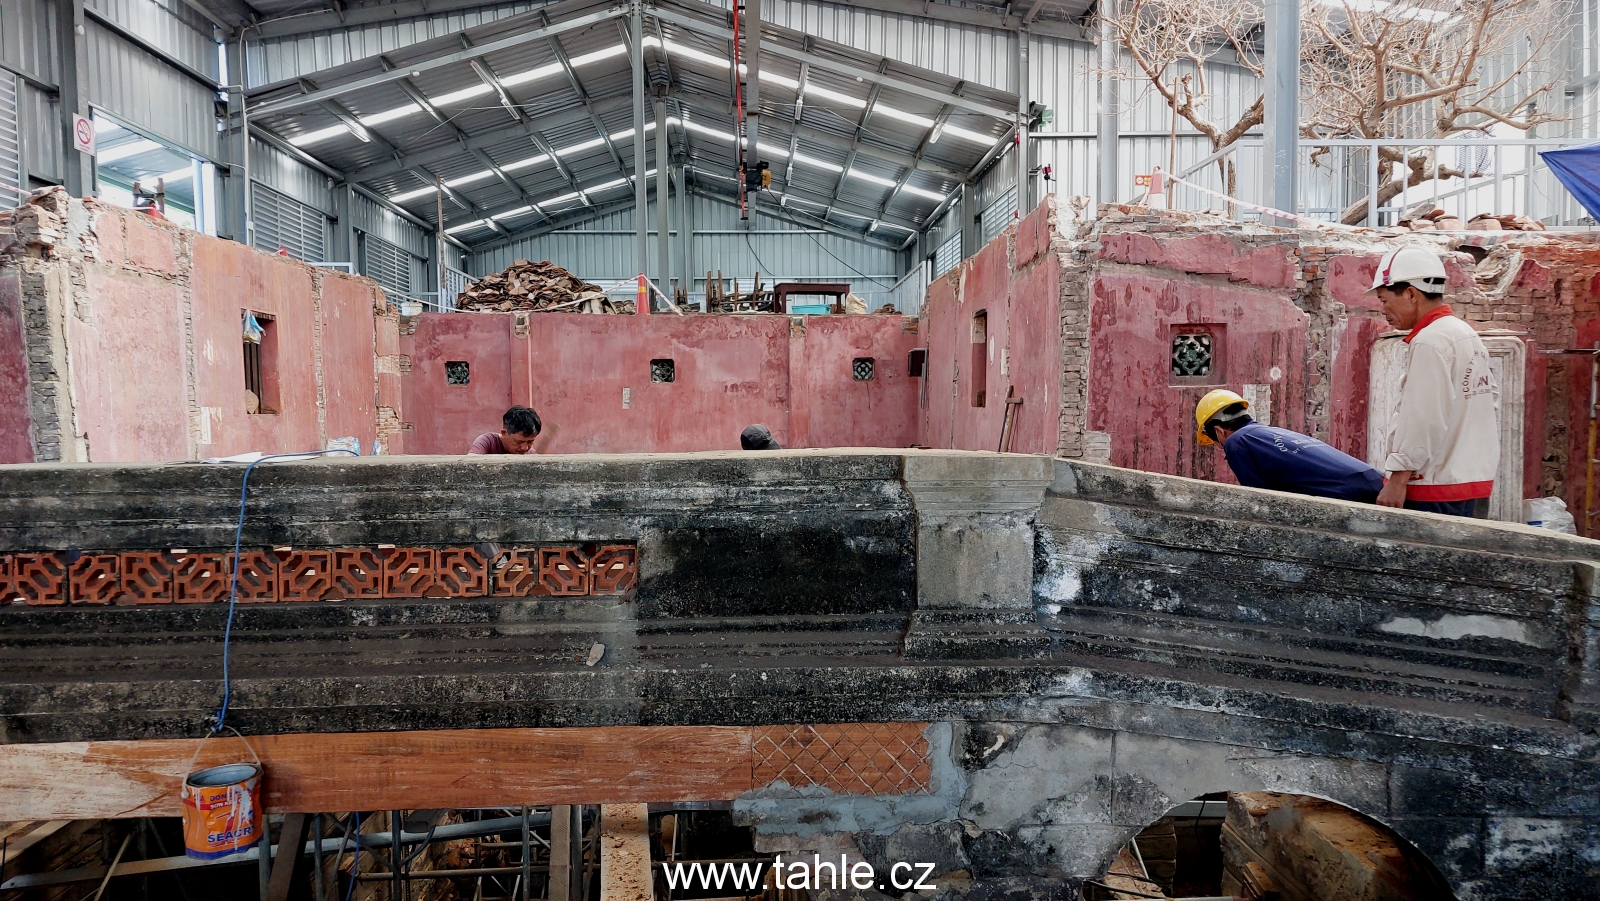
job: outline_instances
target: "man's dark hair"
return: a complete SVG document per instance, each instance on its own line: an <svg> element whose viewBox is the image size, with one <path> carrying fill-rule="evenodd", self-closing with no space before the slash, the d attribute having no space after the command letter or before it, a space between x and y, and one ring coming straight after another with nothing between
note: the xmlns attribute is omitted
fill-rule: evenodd
<svg viewBox="0 0 1600 901"><path fill-rule="evenodd" d="M780 450L781 448L773 438L768 428L760 424L754 424L745 428L741 434L741 446L743 450Z"/></svg>
<svg viewBox="0 0 1600 901"><path fill-rule="evenodd" d="M537 413L529 407L518 405L507 410L503 416L503 428L507 433L537 436L542 430L542 423Z"/></svg>
<svg viewBox="0 0 1600 901"><path fill-rule="evenodd" d="M1240 402L1230 405L1208 419L1204 427L1206 436L1214 442L1218 440L1214 430L1219 427L1236 431L1253 422L1253 420L1246 411L1246 406Z"/></svg>

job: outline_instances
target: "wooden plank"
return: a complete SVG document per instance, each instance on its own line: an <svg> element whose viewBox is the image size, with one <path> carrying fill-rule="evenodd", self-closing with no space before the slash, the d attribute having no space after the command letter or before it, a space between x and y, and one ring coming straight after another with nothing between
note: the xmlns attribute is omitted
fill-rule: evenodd
<svg viewBox="0 0 1600 901"><path fill-rule="evenodd" d="M266 901L288 901L293 888L303 882L309 867L306 855L294 851L303 847L311 815L303 813L293 813L285 817L277 838L281 852L272 858Z"/></svg>
<svg viewBox="0 0 1600 901"><path fill-rule="evenodd" d="M601 828L600 901L653 901L653 881L651 865L651 844L648 829L648 804L608 804L601 807Z"/></svg>
<svg viewBox="0 0 1600 901"><path fill-rule="evenodd" d="M632 803L732 799L751 788L751 730L743 727L619 727L302 734L250 737L265 766L263 806L270 813L430 808L467 808L557 804ZM199 740L151 740L0 745L0 820L121 818L180 815L179 786ZM196 767L251 759L236 740L207 741Z"/></svg>

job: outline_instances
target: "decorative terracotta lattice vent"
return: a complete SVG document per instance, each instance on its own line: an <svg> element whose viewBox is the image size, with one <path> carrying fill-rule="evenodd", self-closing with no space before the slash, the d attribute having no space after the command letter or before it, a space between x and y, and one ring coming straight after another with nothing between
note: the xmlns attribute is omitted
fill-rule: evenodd
<svg viewBox="0 0 1600 901"><path fill-rule="evenodd" d="M0 555L0 605L216 603L227 601L237 571L238 599L243 602L503 597L615 595L630 591L637 583L637 548L630 544L507 548L489 560L475 548L404 548L392 546L240 552L236 560L231 552L178 550L105 553L44 552Z"/></svg>

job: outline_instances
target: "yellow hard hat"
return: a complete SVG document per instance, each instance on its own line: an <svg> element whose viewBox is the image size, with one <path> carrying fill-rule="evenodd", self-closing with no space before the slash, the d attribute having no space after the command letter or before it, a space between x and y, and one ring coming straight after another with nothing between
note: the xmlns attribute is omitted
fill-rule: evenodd
<svg viewBox="0 0 1600 901"><path fill-rule="evenodd" d="M1215 444L1205 433L1205 424L1216 414L1229 407L1242 403L1247 410L1250 404L1241 396L1229 389L1216 389L1205 394L1198 403L1195 412L1198 434L1198 441L1203 447Z"/></svg>

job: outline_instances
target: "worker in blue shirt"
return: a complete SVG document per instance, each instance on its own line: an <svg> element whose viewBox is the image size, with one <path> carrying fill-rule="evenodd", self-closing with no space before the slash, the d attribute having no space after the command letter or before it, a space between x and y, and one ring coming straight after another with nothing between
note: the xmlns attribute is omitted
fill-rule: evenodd
<svg viewBox="0 0 1600 901"><path fill-rule="evenodd" d="M1247 412L1249 404L1239 395L1223 388L1205 394L1195 409L1200 445L1221 444L1228 463L1241 485L1315 496L1374 504L1385 482L1379 470L1308 435L1256 423Z"/></svg>

